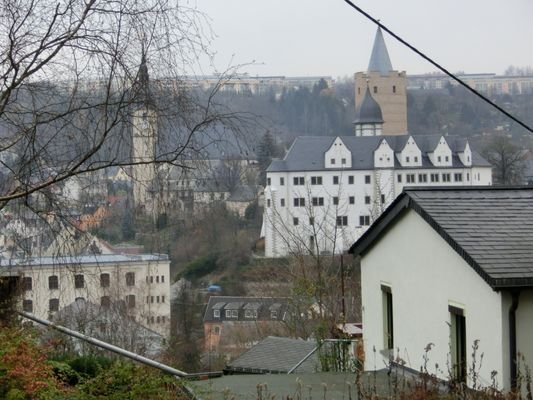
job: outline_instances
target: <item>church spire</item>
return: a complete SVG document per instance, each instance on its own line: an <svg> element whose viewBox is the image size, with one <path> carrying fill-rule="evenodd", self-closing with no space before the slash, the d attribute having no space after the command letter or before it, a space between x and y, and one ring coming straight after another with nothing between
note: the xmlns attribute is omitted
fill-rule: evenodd
<svg viewBox="0 0 533 400"><path fill-rule="evenodd" d="M368 72L378 72L382 75L388 75L393 69L385 43L382 32L380 27L378 27L375 37L373 47L369 64L368 68Z"/></svg>
<svg viewBox="0 0 533 400"><path fill-rule="evenodd" d="M145 106L153 106L154 104L152 95L150 90L150 86L148 69L146 61L146 55L143 48L141 57L141 61L137 75L135 83L136 88L135 92L139 103L141 103Z"/></svg>

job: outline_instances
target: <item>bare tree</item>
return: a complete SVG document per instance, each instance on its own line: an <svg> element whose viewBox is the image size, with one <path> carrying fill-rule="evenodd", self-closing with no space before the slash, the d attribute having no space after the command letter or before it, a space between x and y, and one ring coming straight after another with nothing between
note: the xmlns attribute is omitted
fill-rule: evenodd
<svg viewBox="0 0 533 400"><path fill-rule="evenodd" d="M296 336L305 337L315 336L321 339L333 337L336 333L337 324L360 319L360 291L358 270L353 262L342 259L343 245L351 242L351 233L347 225L346 213L350 200L346 195L346 189L341 183L333 190L318 194L313 194L312 187L307 183L303 205L296 213L289 212L287 207L280 207L275 194L271 197L270 210L265 217L271 225L274 233L287 249L288 256L287 279L292 290L291 305L295 311L293 318L289 321L291 329ZM294 197L302 194L294 193Z"/></svg>
<svg viewBox="0 0 533 400"><path fill-rule="evenodd" d="M209 144L225 139L224 135L241 135L249 120L217 103L216 96L226 81L224 73L216 85L206 92L193 79L200 57L210 57L208 47L211 35L205 16L181 2L162 0L89 0L85 1L65 0L6 0L0 7L0 211L0 233L5 234L4 226L12 221L11 254L3 253L0 257L42 256L48 248L58 249L54 256L74 255L80 236L75 208L65 196L65 185L74 178L88 177L90 190L106 179L105 171L112 166L127 170L137 165L191 169L191 164ZM143 158L135 157L133 148L133 132L145 129L134 121L143 122L143 109L151 110L148 120L157 129L153 154ZM90 191L82 187L83 199ZM54 245L59 237L63 243Z"/></svg>
<svg viewBox="0 0 533 400"><path fill-rule="evenodd" d="M524 152L517 146L506 136L493 136L483 150L483 155L493 167L493 179L495 184L504 185L512 185L521 184L523 180L523 176L526 165Z"/></svg>
<svg viewBox="0 0 533 400"><path fill-rule="evenodd" d="M0 74L0 157L3 184L0 193L0 205L2 209L13 200L21 199L36 211L54 210L54 199L46 194L46 188L53 187L73 176L98 171L114 165L129 166L137 161L131 158L131 128L133 112L147 102L146 85L139 84L147 63L154 79L150 101L159 114L159 146L154 158L136 162L180 165L180 160L194 150L199 135L211 135L206 140L216 140L215 134L221 126L237 129L238 116L232 112L222 113L215 105L215 96L224 80L203 98L186 93L180 77L192 72L201 54L208 54L209 29L202 14L184 5L164 0L135 1L90 0L86 2L38 0L24 2L8 0L1 5Z"/></svg>

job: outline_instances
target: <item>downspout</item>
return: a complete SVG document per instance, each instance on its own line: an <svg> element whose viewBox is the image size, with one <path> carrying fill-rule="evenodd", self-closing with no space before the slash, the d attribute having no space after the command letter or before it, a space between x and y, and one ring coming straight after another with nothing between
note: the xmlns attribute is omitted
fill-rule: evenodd
<svg viewBox="0 0 533 400"><path fill-rule="evenodd" d="M510 363L511 390L516 390L517 386L517 361L516 319L516 311L518 307L519 303L520 290L511 290L512 301L511 306L509 310L509 341Z"/></svg>

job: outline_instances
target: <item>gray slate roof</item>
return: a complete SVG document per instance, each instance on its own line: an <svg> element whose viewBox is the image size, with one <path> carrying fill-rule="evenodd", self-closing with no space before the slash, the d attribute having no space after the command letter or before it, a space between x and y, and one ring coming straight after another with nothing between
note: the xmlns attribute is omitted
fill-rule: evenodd
<svg viewBox="0 0 533 400"><path fill-rule="evenodd" d="M478 187L474 188L446 188L406 189L351 248L350 253L363 254L377 242L389 224L394 224L402 213L409 209L413 210L423 217L459 255L485 279L489 285L496 289L512 287L533 287L533 187L528 187Z"/></svg>
<svg viewBox="0 0 533 400"><path fill-rule="evenodd" d="M317 343L313 341L306 341L298 339L293 339L269 336L228 364L225 369L229 371L236 372L275 373L286 373L294 367L312 351L317 347ZM316 372L320 365L316 352L294 371L298 373L309 373Z"/></svg>
<svg viewBox="0 0 533 400"><path fill-rule="evenodd" d="M375 37L373 47L369 64L368 68L368 72L379 72L383 75L387 75L393 70L392 66L382 33L381 28L378 27Z"/></svg>
<svg viewBox="0 0 533 400"><path fill-rule="evenodd" d="M376 123L382 123L384 122L380 105L377 102L371 95L369 87L367 85L366 91L362 100L361 105L357 108L356 112L356 116L354 122L355 124Z"/></svg>
<svg viewBox="0 0 533 400"><path fill-rule="evenodd" d="M397 136L391 135L385 136L339 136L346 147L351 151L352 159L352 170L374 170L374 152L384 138L395 153L401 152L410 136L414 138L424 157L435 149L442 135L401 135ZM336 138L332 136L300 136L295 139L283 160L273 160L266 172L303 171L320 171L325 169L324 154L331 146ZM467 143L467 139L457 136L446 136L445 138L453 153L463 151ZM489 166L491 165L472 149L472 166ZM452 167L463 167L462 163L456 158ZM422 165L423 169L433 167L427 159L427 163ZM398 162L394 168L402 168ZM434 167L441 169L443 167Z"/></svg>
<svg viewBox="0 0 533 400"><path fill-rule="evenodd" d="M258 311L256 320L283 321L284 314L287 310L288 302L288 298L262 297L223 296L211 296L208 301L204 315L203 322L246 321L251 321L251 319L245 317L245 310L249 310L254 309ZM238 310L238 318L225 318L225 310ZM214 318L213 310L220 310L220 318ZM271 311L278 311L277 318L271 319Z"/></svg>
<svg viewBox="0 0 533 400"><path fill-rule="evenodd" d="M51 256L45 257L39 257L12 259L4 258L0 259L0 267L28 267L47 266L70 265L96 264L145 262L168 261L168 256L164 254L137 254L133 255L121 254L91 254L93 255L69 256L63 256L55 257Z"/></svg>

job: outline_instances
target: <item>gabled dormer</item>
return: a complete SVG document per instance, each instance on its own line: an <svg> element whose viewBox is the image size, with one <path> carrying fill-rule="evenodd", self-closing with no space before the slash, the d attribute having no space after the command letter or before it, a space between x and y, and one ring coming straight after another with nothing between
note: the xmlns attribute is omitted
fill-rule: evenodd
<svg viewBox="0 0 533 400"><path fill-rule="evenodd" d="M416 142L412 136L409 136L406 143L401 151L397 156L402 167L418 167L422 166L422 153Z"/></svg>
<svg viewBox="0 0 533 400"><path fill-rule="evenodd" d="M325 163L324 161L325 168L352 168L352 163L351 152L345 145L341 138L337 137L334 141L330 147L325 153Z"/></svg>
<svg viewBox="0 0 533 400"><path fill-rule="evenodd" d="M452 166L452 151L445 138L442 135L436 146L432 152L427 152L430 160L434 166L444 167L448 166Z"/></svg>
<svg viewBox="0 0 533 400"><path fill-rule="evenodd" d="M394 165L394 154L393 150L385 139L382 139L374 152L374 168L392 168Z"/></svg>
<svg viewBox="0 0 533 400"><path fill-rule="evenodd" d="M468 141L467 141L464 148L462 149L457 149L457 154L460 160L463 164L464 166L468 166L468 167L472 166L472 152L470 147Z"/></svg>

